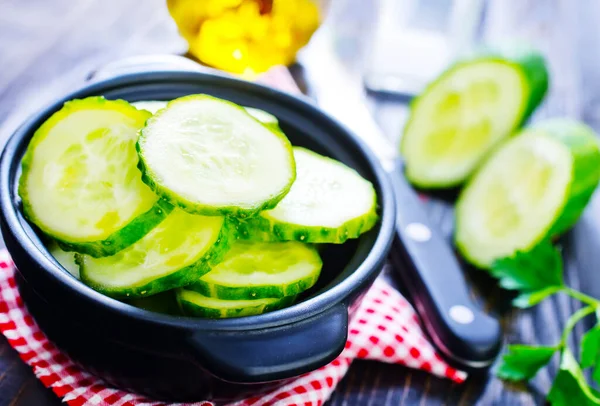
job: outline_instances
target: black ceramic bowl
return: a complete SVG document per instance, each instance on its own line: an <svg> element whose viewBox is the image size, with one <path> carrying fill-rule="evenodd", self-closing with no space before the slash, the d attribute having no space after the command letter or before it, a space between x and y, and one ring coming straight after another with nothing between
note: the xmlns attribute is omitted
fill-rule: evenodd
<svg viewBox="0 0 600 406"><path fill-rule="evenodd" d="M209 399L220 401L232 400L282 384L287 379L322 366L334 359L344 349L347 333L348 317L381 269L392 241L394 224L394 201L388 180L374 157L357 138L306 101L262 86L228 78L192 72L161 71L125 75L89 85L73 93L61 97L52 105L32 117L13 134L5 148L0 161L0 181L1 229L7 246L19 270L17 277L22 296L31 313L49 338L86 369L116 386L144 394L155 399L178 401ZM49 255L36 232L23 218L16 189L22 156L35 130L67 100L101 94L109 99L142 100L167 100L193 93L205 93L270 112L279 118L282 128L293 143L333 157L354 168L375 185L379 199L381 220L378 225L359 239L342 245L329 246L323 251L324 267L319 283L294 306L263 315L223 320L209 320L167 316L138 309L97 293L72 277Z"/></svg>

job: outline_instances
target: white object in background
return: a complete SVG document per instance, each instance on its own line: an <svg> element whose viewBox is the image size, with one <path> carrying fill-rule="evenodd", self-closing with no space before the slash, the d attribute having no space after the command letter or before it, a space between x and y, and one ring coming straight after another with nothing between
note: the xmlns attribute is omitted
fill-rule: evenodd
<svg viewBox="0 0 600 406"><path fill-rule="evenodd" d="M409 95L418 94L426 84L438 75L456 56L471 46L475 40L482 16L483 0L380 0L379 19L373 42L368 65L364 76L365 84L370 90Z"/></svg>

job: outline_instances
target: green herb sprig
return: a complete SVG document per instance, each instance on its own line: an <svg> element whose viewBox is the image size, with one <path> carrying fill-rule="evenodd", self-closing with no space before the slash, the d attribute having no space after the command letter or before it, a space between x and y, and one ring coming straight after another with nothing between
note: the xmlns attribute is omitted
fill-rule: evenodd
<svg viewBox="0 0 600 406"><path fill-rule="evenodd" d="M550 241L544 241L527 253L517 252L514 256L496 261L492 268L492 274L499 279L499 283L503 288L517 291L518 295L513 301L513 305L520 308L526 308L535 305L551 295L561 292L581 301L585 306L571 315L566 324L560 342L553 346L519 345L509 345L495 373L500 378L512 381L528 380L534 377L539 370L549 363L555 353L560 353L560 367L547 398L550 403L557 406L570 405L584 406L589 405L600 405L600 394L589 386L582 371L583 368L593 368L593 379L600 385L600 301L565 285L563 278L563 262L559 252ZM567 344L567 340L575 325L581 320L592 313L596 315L597 324L584 335L581 343L579 363Z"/></svg>

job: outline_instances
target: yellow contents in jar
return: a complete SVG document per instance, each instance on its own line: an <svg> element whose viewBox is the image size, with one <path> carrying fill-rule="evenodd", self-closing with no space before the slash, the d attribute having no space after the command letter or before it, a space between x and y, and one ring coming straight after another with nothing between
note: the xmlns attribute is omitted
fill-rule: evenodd
<svg viewBox="0 0 600 406"><path fill-rule="evenodd" d="M316 0L167 0L168 8L182 35L188 41L190 53L206 64L229 72L250 74L263 72L275 65L292 63L298 50L306 44L319 25L321 16Z"/></svg>

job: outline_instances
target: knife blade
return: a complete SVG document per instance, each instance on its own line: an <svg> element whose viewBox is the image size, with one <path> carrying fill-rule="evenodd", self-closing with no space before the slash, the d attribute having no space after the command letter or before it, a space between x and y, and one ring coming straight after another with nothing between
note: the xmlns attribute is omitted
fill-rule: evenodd
<svg viewBox="0 0 600 406"><path fill-rule="evenodd" d="M405 179L401 160L396 148L382 132L370 113L360 73L350 71L335 52L333 30L326 23L314 37L310 44L299 56L299 60L320 108L349 128L373 151L390 177L394 190L397 214L396 236L390 257L394 270L407 290L428 334L434 345L448 361L465 369L474 370L486 368L494 361L501 347L502 333L498 320L486 314L471 298L463 272L450 245L428 217L416 193Z"/></svg>

